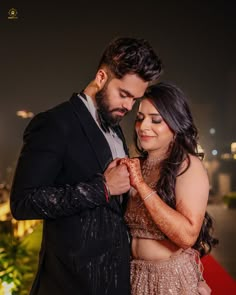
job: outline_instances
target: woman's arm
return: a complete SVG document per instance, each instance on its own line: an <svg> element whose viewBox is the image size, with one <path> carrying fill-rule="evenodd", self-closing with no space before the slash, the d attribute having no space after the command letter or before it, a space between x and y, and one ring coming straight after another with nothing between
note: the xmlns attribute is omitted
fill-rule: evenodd
<svg viewBox="0 0 236 295"><path fill-rule="evenodd" d="M208 199L209 187L208 177L205 169L201 161L196 157L190 155L190 165L187 171L177 177L175 190L176 198L176 210L168 206L156 193L150 194L152 190L144 181L141 175L140 165L137 159L127 161L127 164L132 184L138 192L153 220L161 231L173 242L182 248L187 248L192 246L195 242L199 234L205 213ZM146 199L147 195L151 196Z"/></svg>

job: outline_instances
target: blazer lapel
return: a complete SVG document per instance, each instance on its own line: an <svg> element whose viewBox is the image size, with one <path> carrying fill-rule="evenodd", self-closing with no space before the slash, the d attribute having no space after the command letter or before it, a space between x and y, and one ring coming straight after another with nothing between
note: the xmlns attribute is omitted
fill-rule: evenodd
<svg viewBox="0 0 236 295"><path fill-rule="evenodd" d="M78 94L74 93L70 100L70 102L72 105L76 115L79 121L90 144L96 155L98 161L101 168L102 172L106 169L107 165L112 161L112 156L111 151L107 142L102 132L97 125L87 108L78 96Z"/></svg>

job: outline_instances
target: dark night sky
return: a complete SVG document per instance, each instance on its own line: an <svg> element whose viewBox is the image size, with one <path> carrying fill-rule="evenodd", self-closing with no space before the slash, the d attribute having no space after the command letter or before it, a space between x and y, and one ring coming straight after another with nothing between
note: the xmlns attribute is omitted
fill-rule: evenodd
<svg viewBox="0 0 236 295"><path fill-rule="evenodd" d="M22 133L28 121L16 117L16 111L20 109L29 109L35 113L44 110L69 98L72 93L81 90L94 76L98 61L105 46L110 40L117 36L131 36L145 38L150 42L161 57L165 66L165 70L162 80L171 80L182 88L189 97L195 119L199 128L201 142L206 151L213 147L221 149L228 147L232 140L236 141L234 111L235 107L236 77L236 60L235 56L236 48L236 25L233 1L155 1L94 1L63 1L59 4L55 1L49 4L38 1L14 1L0 0L0 180L4 176L6 167L12 165L16 159L22 142ZM127 135L132 133L132 128L126 123L134 118L131 113L122 124ZM8 10L13 7L18 10L18 20L8 20ZM212 127L216 127L216 134L211 138L208 131Z"/></svg>

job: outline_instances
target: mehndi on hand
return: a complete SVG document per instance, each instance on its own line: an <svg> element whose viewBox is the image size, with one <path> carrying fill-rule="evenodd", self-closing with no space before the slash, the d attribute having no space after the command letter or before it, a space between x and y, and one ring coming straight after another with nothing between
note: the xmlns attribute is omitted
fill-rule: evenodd
<svg viewBox="0 0 236 295"><path fill-rule="evenodd" d="M134 158L130 159L129 158L125 158L120 160L120 164L124 164L126 165L130 175L130 182L131 186L133 186L136 190L138 186L144 182L141 170L140 162L138 158Z"/></svg>

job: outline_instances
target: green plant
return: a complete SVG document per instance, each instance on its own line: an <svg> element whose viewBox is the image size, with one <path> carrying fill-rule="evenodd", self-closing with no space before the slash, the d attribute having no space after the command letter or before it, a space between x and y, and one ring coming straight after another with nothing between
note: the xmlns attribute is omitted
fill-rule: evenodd
<svg viewBox="0 0 236 295"><path fill-rule="evenodd" d="M4 288L10 289L11 293L8 294L17 295L24 295L28 294L30 285L32 281L34 273L33 272L33 268L35 257L34 253L28 250L26 245L22 243L20 239L15 237L10 234L1 234L0 243L0 295L4 294Z"/></svg>
<svg viewBox="0 0 236 295"><path fill-rule="evenodd" d="M223 199L224 205L225 203L228 208L236 208L236 192L231 192L223 196Z"/></svg>

